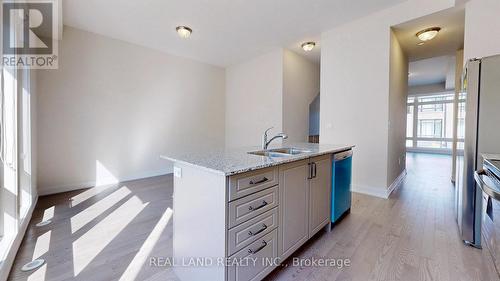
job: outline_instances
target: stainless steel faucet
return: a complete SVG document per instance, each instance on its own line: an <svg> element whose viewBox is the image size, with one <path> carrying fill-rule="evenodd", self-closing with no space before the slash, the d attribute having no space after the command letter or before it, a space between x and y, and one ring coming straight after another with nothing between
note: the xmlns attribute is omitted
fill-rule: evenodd
<svg viewBox="0 0 500 281"><path fill-rule="evenodd" d="M274 140L278 138L286 139L289 137L284 133L282 132L276 135L269 140L268 139L268 134L267 136L268 131L269 131L275 127L271 127L266 130L265 131L262 137L262 149L265 150L267 149L270 143Z"/></svg>

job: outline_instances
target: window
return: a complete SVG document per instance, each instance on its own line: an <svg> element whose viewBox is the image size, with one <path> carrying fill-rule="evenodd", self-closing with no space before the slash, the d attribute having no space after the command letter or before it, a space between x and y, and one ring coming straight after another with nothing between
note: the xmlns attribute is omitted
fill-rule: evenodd
<svg viewBox="0 0 500 281"><path fill-rule="evenodd" d="M465 102L461 102L458 104L458 108L459 112L465 112Z"/></svg>
<svg viewBox="0 0 500 281"><path fill-rule="evenodd" d="M419 126L418 137L437 138L441 138L442 136L442 121L444 120L438 119L434 119L430 120L419 120Z"/></svg>
<svg viewBox="0 0 500 281"><path fill-rule="evenodd" d="M407 138L409 138L413 136L413 127L414 109L413 111L414 106L408 106L407 115L407 131L406 129L407 134Z"/></svg>
<svg viewBox="0 0 500 281"><path fill-rule="evenodd" d="M0 92L2 96L0 110L0 166L2 177L0 177L0 267L10 249L15 238L19 236L19 229L28 223L26 217L33 204L33 195L31 173L32 166L31 119L31 78L29 69L2 68L0 64ZM23 40L16 29L13 33L14 40Z"/></svg>
<svg viewBox="0 0 500 281"><path fill-rule="evenodd" d="M465 122L464 118L460 118L458 119L457 130L457 138L459 139L463 139L465 136Z"/></svg>
<svg viewBox="0 0 500 281"><path fill-rule="evenodd" d="M425 149L423 150L436 149L445 150L451 152L453 142L454 104L455 93L451 92L446 93L440 93L422 96L409 96L407 102L407 139L406 144L407 148L414 150ZM458 148L462 149L463 145L464 131L463 117L465 110L465 104L464 95L459 96L458 113L459 117L457 125Z"/></svg>
<svg viewBox="0 0 500 281"><path fill-rule="evenodd" d="M443 104L427 104L419 106L419 112L442 112L443 110Z"/></svg>
<svg viewBox="0 0 500 281"><path fill-rule="evenodd" d="M0 130L1 148L0 152L1 159L0 164L2 176L0 186L1 192L0 201L0 262L3 259L8 251L12 241L16 238L22 225L27 223L27 215L33 203L31 171L31 134L30 79L29 70L6 69L2 69L0 78L3 82L2 93L3 91L3 107L0 112L0 116L2 123L2 130Z"/></svg>
<svg viewBox="0 0 500 281"><path fill-rule="evenodd" d="M16 168L17 164L16 141L16 109L18 85L17 80L17 71L10 69L2 69L3 90L3 105L1 113L0 111L2 125L2 129L0 138L2 143L0 152L1 162L1 167L3 176L1 184L3 198L2 196L1 204L2 218L1 233L3 237L13 237L17 230L17 202L12 202L12 200L16 200L18 192L17 187L17 179Z"/></svg>

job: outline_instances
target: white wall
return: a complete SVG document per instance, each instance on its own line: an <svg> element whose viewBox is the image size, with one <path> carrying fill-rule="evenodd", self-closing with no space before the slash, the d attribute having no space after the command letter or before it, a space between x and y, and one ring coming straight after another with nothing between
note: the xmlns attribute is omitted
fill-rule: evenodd
<svg viewBox="0 0 500 281"><path fill-rule="evenodd" d="M356 145L353 166L353 190L383 197L387 196L388 180L388 146L389 96L389 81L390 27L400 23L454 6L455 0L410 0L403 3L327 31L322 34L321 78L321 116L320 139L321 143L347 143Z"/></svg>
<svg viewBox="0 0 500 281"><path fill-rule="evenodd" d="M170 163L159 159L159 154L184 147L216 146L224 144L224 69L167 54L72 28L65 27L64 37L59 46L59 69L52 71L39 71L38 76L38 91L40 96L38 100L38 190L40 194L47 194L119 180L124 180L168 173L171 169Z"/></svg>
<svg viewBox="0 0 500 281"><path fill-rule="evenodd" d="M500 54L500 1L496 0L472 0L466 3L465 18L464 51L464 62L472 58L477 58L499 54Z"/></svg>
<svg viewBox="0 0 500 281"><path fill-rule="evenodd" d="M390 67L389 71L390 75L389 83L389 129L388 142L387 183L389 186L405 171L406 165L406 126L408 81L408 74L409 62L407 57L393 31L391 29L390 36L391 45L390 48Z"/></svg>
<svg viewBox="0 0 500 281"><path fill-rule="evenodd" d="M282 112L283 104L283 49L278 49L261 56L252 59L246 62L226 68L226 146L231 147L254 146L260 145L261 141L261 137L265 129L274 126L273 132L280 132L283 128Z"/></svg>
<svg viewBox="0 0 500 281"><path fill-rule="evenodd" d="M284 50L284 57L283 98L283 130L288 136L288 142L307 142L309 133L309 105L319 93L320 89L320 69L319 65L314 63L295 53L289 50Z"/></svg>
<svg viewBox="0 0 500 281"><path fill-rule="evenodd" d="M309 105L319 92L319 86L320 70L318 65L287 49L277 49L270 52L240 64L231 66L226 69L226 147L259 146L265 128L274 127L270 134L274 134L283 131L289 136L287 142L307 142L309 127Z"/></svg>

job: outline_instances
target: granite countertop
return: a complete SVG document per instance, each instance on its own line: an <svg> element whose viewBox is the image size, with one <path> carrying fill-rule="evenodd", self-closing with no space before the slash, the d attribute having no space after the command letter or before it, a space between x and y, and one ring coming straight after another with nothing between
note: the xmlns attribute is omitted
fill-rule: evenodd
<svg viewBox="0 0 500 281"><path fill-rule="evenodd" d="M248 154L248 152L261 150L261 147L251 147L231 149L221 149L223 148L183 151L178 151L160 155L161 159L172 161L196 167L226 176L237 174L263 168L279 165L286 163L304 159L311 157L334 153L350 149L355 145L337 145L304 143L294 143L292 144L284 144L280 146L273 146L269 148L286 148L291 147L310 151L301 154L278 157L271 157Z"/></svg>
<svg viewBox="0 0 500 281"><path fill-rule="evenodd" d="M490 153L483 153L480 155L484 158L482 159L495 160L500 160L500 154Z"/></svg>

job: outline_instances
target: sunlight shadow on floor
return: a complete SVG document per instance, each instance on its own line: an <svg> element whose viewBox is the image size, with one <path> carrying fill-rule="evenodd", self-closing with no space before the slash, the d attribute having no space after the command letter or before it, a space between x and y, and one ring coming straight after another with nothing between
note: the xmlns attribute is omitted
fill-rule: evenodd
<svg viewBox="0 0 500 281"><path fill-rule="evenodd" d="M129 264L123 275L121 276L120 280L126 281L129 280L135 280L137 276L141 270L144 264L150 255L153 249L160 238L161 235L171 218L173 214L173 210L171 208L167 208L163 215L149 235L133 259Z"/></svg>
<svg viewBox="0 0 500 281"><path fill-rule="evenodd" d="M33 256L33 260L37 259L41 257L49 251L51 236L52 231L50 230L43 234L38 237L36 242L34 251Z"/></svg>
<svg viewBox="0 0 500 281"><path fill-rule="evenodd" d="M95 257L137 216L149 203L143 203L138 197L134 196L119 207L112 213L104 219L102 220L90 230L72 243L73 253L73 260L74 276L76 277L86 266L90 264ZM92 248L88 246L92 244Z"/></svg>
<svg viewBox="0 0 500 281"><path fill-rule="evenodd" d="M75 215L71 218L71 230L73 234L103 213L110 208L122 200L126 197L132 193L125 185L120 188L107 196L103 199L98 201L89 207Z"/></svg>

